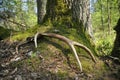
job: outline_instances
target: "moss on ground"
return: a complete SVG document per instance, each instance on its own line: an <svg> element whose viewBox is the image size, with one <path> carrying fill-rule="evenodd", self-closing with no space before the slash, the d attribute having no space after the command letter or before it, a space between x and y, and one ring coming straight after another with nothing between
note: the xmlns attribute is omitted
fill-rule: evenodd
<svg viewBox="0 0 120 80"><path fill-rule="evenodd" d="M38 56L34 55L36 52L34 52L33 56L30 58L28 58L22 61L14 63L13 66L14 67L18 67L24 69L25 69L29 72L36 72L36 71L41 73L41 69L45 70L45 72L43 72L42 76L47 76L44 74L52 75L50 74L55 74L57 76L58 80L64 80L68 78L69 77L73 79L71 80L75 80L73 78L75 77L78 72L79 74L79 70L80 70L76 59L74 55L70 49L69 46L65 45L67 44L57 39L51 38L45 38L47 37L43 38L38 42L39 44L37 49L36 50L40 52L40 57L41 55L43 59L40 59ZM90 75L91 75L97 78L101 76L106 70L105 64L102 61L98 60L97 59L98 63L96 64L94 63L88 55L84 52L82 51L84 50L77 50L79 55L79 57L81 61L84 73ZM85 80L84 78L83 80Z"/></svg>
<svg viewBox="0 0 120 80"><path fill-rule="evenodd" d="M65 76L69 76L71 77L76 76L76 73L79 73L79 67L76 59L73 53L67 44L62 41L59 40L54 38L44 37L38 41L38 48L34 50L41 52L40 53L40 54L43 58L43 60L41 60L37 57L31 58L29 60L29 58L25 60L18 63L17 64L19 67L19 64L25 66L23 67L27 67L28 70L33 71L38 71L42 69L46 69L44 70L51 72L49 73L55 74L63 79L67 77ZM27 37L34 36L36 32L50 32L62 35L70 39L78 42L83 44L89 48L93 53L95 56L97 55L94 44L92 43L86 33L81 28L76 25L74 25L75 27L72 27L66 26L66 23L52 22L55 24L51 24L50 20L48 23L44 23L44 25L37 25L25 31L19 32L12 36L12 40L14 41L18 40L23 41L25 41ZM76 47L78 54L82 64L83 70L86 74L90 74L97 77L100 77L101 74L106 71L106 69L103 62L99 60L97 64L94 63L89 55L84 50L77 47ZM73 24L71 25L73 26Z"/></svg>

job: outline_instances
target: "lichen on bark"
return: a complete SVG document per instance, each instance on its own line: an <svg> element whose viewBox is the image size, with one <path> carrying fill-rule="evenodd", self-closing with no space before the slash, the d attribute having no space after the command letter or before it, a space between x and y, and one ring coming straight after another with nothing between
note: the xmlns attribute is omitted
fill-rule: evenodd
<svg viewBox="0 0 120 80"><path fill-rule="evenodd" d="M69 9L67 7L66 3L62 0L48 0L46 10L45 20L51 19L49 20L54 21L58 21L62 19L63 17L64 15L64 17L70 13L68 13ZM51 6L51 4L52 4L52 5Z"/></svg>

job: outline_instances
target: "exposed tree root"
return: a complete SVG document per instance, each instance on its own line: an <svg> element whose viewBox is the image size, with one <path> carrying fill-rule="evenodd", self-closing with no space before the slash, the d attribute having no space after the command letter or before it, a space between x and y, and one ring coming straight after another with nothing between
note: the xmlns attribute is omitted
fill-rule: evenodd
<svg viewBox="0 0 120 80"><path fill-rule="evenodd" d="M83 49L91 56L92 60L96 63L96 60L94 56L90 50L91 49L89 49L85 46L77 42L73 41L69 39L64 36L52 33L38 33L40 32L36 33L34 37L35 46L37 49L37 38L42 37L40 36L44 36L56 38L61 40L68 44L72 50L77 60L78 64L80 68L81 73L82 71L82 66L80 61L78 55L74 46L77 46Z"/></svg>

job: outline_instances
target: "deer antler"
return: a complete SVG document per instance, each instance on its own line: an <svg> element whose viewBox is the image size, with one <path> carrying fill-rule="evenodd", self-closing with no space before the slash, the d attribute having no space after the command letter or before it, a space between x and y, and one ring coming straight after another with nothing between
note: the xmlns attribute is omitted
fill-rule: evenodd
<svg viewBox="0 0 120 80"><path fill-rule="evenodd" d="M77 60L78 64L80 68L81 73L82 71L82 66L80 61L78 55L74 46L77 46L83 49L91 56L92 60L96 63L96 60L94 56L90 50L91 49L89 49L85 46L77 42L73 41L69 39L64 36L58 34L52 33L36 33L34 37L35 48L36 47L37 49L37 38L41 36L53 37L61 40L68 44L72 50Z"/></svg>

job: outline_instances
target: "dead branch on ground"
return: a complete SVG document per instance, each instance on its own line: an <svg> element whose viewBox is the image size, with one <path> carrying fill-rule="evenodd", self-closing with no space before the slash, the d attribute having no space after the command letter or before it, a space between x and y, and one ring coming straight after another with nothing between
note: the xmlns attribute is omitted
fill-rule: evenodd
<svg viewBox="0 0 120 80"><path fill-rule="evenodd" d="M27 27L27 26L21 23L19 23L15 21L8 19L0 15L0 19L4 20L5 21L11 22L12 23L23 27Z"/></svg>

